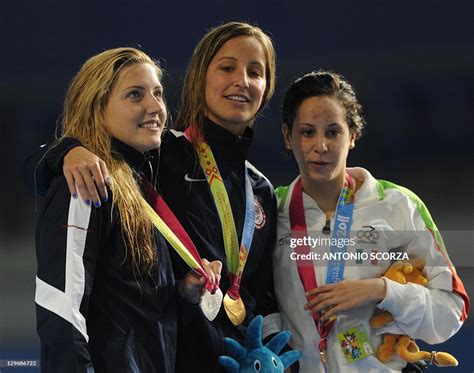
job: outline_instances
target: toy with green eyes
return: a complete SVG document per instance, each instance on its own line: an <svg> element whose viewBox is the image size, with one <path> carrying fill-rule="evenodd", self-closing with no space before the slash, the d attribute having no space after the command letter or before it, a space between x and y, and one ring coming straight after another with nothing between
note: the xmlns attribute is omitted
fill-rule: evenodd
<svg viewBox="0 0 474 373"><path fill-rule="evenodd" d="M244 346L231 338L225 338L224 341L231 356L220 356L218 361L226 369L228 373L252 373L256 372L263 373L283 373L285 369L295 362L301 357L301 353L297 351L289 351L280 356L277 356L290 338L291 334L289 331L280 332L266 345L262 345L262 332L263 316L256 316L251 322L247 330Z"/></svg>

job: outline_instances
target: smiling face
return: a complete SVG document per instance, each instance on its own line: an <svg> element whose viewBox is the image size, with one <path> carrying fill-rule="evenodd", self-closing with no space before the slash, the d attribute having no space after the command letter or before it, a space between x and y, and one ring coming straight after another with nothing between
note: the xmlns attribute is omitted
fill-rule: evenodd
<svg viewBox="0 0 474 373"><path fill-rule="evenodd" d="M261 43L254 37L241 36L233 38L224 43L211 61L206 73L205 90L205 101L206 105L205 116L214 122L235 134L240 135L244 132L246 127L254 118L261 105L266 86L266 61L264 49Z"/></svg>
<svg viewBox="0 0 474 373"><path fill-rule="evenodd" d="M138 151L143 152L159 147L161 142L161 135L167 116L163 95L163 88L161 84L155 67L147 63L142 64L134 64L123 68L118 75L114 83L105 108L105 120L107 129L111 136L130 146Z"/></svg>
<svg viewBox="0 0 474 373"><path fill-rule="evenodd" d="M287 148L292 149L296 159L302 179L311 183L343 182L345 172L348 153L355 145L356 134L350 131L347 123L345 110L336 98L329 96L314 96L304 100L299 107L290 133L289 127L284 124L282 129Z"/></svg>

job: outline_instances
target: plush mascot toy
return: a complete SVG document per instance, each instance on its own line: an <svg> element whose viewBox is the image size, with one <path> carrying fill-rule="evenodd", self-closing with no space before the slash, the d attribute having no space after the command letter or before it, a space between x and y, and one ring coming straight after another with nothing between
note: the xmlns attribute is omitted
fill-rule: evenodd
<svg viewBox="0 0 474 373"><path fill-rule="evenodd" d="M262 343L262 332L263 316L256 316L251 322L247 330L244 346L230 338L224 338L224 341L231 356L220 356L218 362L230 373L251 373L255 372L266 373L283 373L285 369L301 358L301 353L296 351L289 351L280 356L278 354L288 341L291 335L289 331L279 332L265 347Z"/></svg>
<svg viewBox="0 0 474 373"><path fill-rule="evenodd" d="M408 362L415 362L420 360L424 360L437 366L458 366L458 361L451 355L444 352L432 352L420 351L414 340L405 335L385 334L382 342L377 351L377 356L381 362L388 362L397 353L403 359ZM422 272L425 263L421 261L404 262L398 261L391 265L384 276L392 280L402 284L409 282L421 285L426 286L428 282ZM389 311L384 311L374 315L370 321L370 325L374 328L379 328L395 320Z"/></svg>

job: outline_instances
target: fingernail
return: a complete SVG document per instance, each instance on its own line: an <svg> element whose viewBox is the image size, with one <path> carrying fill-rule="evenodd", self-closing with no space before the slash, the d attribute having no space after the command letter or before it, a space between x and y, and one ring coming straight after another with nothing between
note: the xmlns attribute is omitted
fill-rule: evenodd
<svg viewBox="0 0 474 373"><path fill-rule="evenodd" d="M86 203L89 207L91 204L91 200L87 199L86 202Z"/></svg>
<svg viewBox="0 0 474 373"><path fill-rule="evenodd" d="M103 202L107 202L108 201L108 197L103 197L102 200Z"/></svg>
<svg viewBox="0 0 474 373"><path fill-rule="evenodd" d="M97 207L97 208L101 206L101 205L100 201L96 201L98 202L95 202L95 207Z"/></svg>
<svg viewBox="0 0 474 373"><path fill-rule="evenodd" d="M74 192L71 194L73 198L77 198L77 194L78 193Z"/></svg>

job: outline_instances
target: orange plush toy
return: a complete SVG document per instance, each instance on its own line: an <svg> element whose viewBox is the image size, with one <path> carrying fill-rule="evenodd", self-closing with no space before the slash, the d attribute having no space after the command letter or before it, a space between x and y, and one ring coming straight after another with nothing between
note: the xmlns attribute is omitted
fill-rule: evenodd
<svg viewBox="0 0 474 373"><path fill-rule="evenodd" d="M432 352L420 351L414 340L405 335L385 334L382 343L377 350L377 356L381 362L388 362L397 353L404 360L408 362L415 362L421 360L426 361L437 366L458 366L458 361L451 355L444 352ZM424 262L414 260L410 262L406 261L403 262L399 261L391 265L384 276L392 280L402 284L409 282L425 286L429 283L422 273ZM389 311L383 311L372 316L369 324L374 328L379 328L395 320Z"/></svg>

